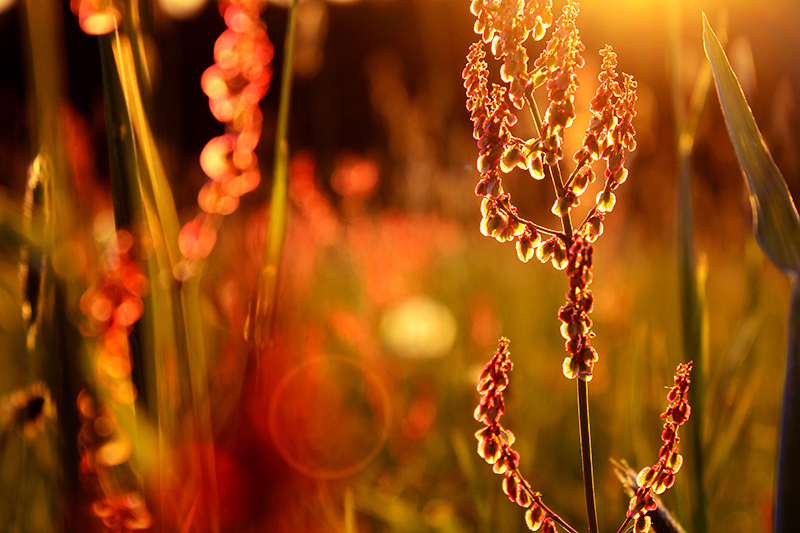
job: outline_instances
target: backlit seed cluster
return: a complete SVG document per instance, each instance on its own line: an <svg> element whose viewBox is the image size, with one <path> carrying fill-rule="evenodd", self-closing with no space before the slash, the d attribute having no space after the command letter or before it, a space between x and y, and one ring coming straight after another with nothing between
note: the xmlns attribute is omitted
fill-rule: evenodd
<svg viewBox="0 0 800 533"><path fill-rule="evenodd" d="M553 517L542 503L540 494L532 491L528 483L518 471L519 461L519 454L510 448L515 440L513 433L502 426L499 421L505 410L505 403L503 394L509 383L508 373L513 367L510 357L508 339L502 337L492 358L485 366L479 378L477 389L481 396L481 400L474 413L474 418L486 426L474 434L478 440L478 454L493 466L493 471L504 476L502 487L509 499L526 509L525 517L527 526L534 532L540 528L546 533L555 533L555 522Z"/></svg>
<svg viewBox="0 0 800 533"><path fill-rule="evenodd" d="M624 165L625 150L632 151L636 148L635 131L632 121L636 114L635 110L637 82L629 75L623 72L621 82L616 71L617 57L609 45L599 52L603 59L601 71L598 77L600 84L590 106L592 117L581 147L574 156L577 168L566 188L578 196L584 192L589 183L595 181L595 175L590 165L603 158L606 164L604 188L597 195L595 205L583 228L587 236L593 241L601 232L604 215L612 210L616 202L614 191L627 179L628 172Z"/></svg>
<svg viewBox="0 0 800 533"><path fill-rule="evenodd" d="M537 41L543 38L547 29L552 23L552 0L472 0L471 11L477 18L474 27L475 32L480 35L484 43L490 43L494 57L502 60L500 74L503 81L509 85L509 97L516 108L520 109L524 106L525 92L529 85L528 56L524 44L531 36Z"/></svg>
<svg viewBox="0 0 800 533"><path fill-rule="evenodd" d="M594 297L588 287L592 280L592 246L585 237L577 236L569 250L567 272L570 282L570 288L567 294L567 303L559 309L559 318L562 323L561 334L566 339L565 348L569 355L565 359L563 363L563 371L566 377L572 379L576 377L585 381L591 381L594 364L598 358L597 352L592 346L590 340L593 335L592 330L592 322L589 316L594 304Z"/></svg>
<svg viewBox="0 0 800 533"><path fill-rule="evenodd" d="M81 461L80 470L84 487L97 496L92 511L111 530L124 532L148 529L153 521L136 484L126 481L135 478L121 473L130 470L131 438L117 421L114 410L131 410L138 393L131 379L132 363L128 336L145 309L142 300L149 290L149 284L133 257L134 239L130 232L122 230L117 232L100 259L98 272L95 279L80 299L80 307L87 319L80 329L85 336L97 338L93 360L95 382L105 401L99 402L85 389L79 394L77 404L82 425L78 440Z"/></svg>
<svg viewBox="0 0 800 533"><path fill-rule="evenodd" d="M565 269L572 235L545 228L522 218L503 187L502 177L516 168L526 169L534 179L540 180L549 175L557 184L552 213L563 219L570 216L571 210L580 204L580 197L597 178L591 164L601 159L606 160L605 183L584 221L575 231L593 242L602 232L604 215L613 209L616 200L614 192L628 177L624 165L624 151L635 149L633 122L637 83L626 73L619 80L616 55L608 45L600 52L603 59L598 90L591 102L592 117L582 145L573 158L576 166L564 181L559 166L563 153L564 132L573 123L575 116L575 94L579 84L578 72L584 65L584 48L576 24L580 4L574 0L568 1L555 23L551 38L530 69L525 44L532 35L535 41L543 38L552 21L552 1L473 0L471 8L477 18L474 29L482 38L471 46L462 75L475 138L478 146L477 167L481 177L474 192L481 197L481 232L502 242L515 241L519 258L526 262L536 255L541 262L550 262L558 269ZM519 120L514 112L528 104L535 106L533 94L540 86L546 91L547 108L536 136L530 139L519 138L511 131ZM489 84L489 69L484 44L489 42L493 57L501 63L500 78L505 85Z"/></svg>
<svg viewBox="0 0 800 533"><path fill-rule="evenodd" d="M689 377L692 367L692 362L678 365L674 380L674 384L666 397L670 403L667 409L661 416L665 421L662 437L664 443L659 452L659 459L655 465L642 469L637 476L637 482L639 487L629 503L627 516L635 520L635 532L640 533L646 533L650 528L651 522L650 517L645 513L657 509L657 505L651 493L660 494L673 485L675 480L675 475L682 466L683 459L678 450L679 441L678 430L689 418L691 410L687 397L690 381Z"/></svg>
<svg viewBox="0 0 800 533"><path fill-rule="evenodd" d="M202 212L182 228L179 241L181 251L187 259L203 258L210 253L216 241L216 230L208 216L229 215L238 208L241 196L253 190L258 186L261 176L255 150L261 136L263 117L258 104L267 93L272 77L271 63L274 51L260 17L265 7L264 0L220 0L219 7L227 28L216 41L214 49L215 63L204 72L201 79L202 89L209 99L210 110L216 119L225 124L225 133L212 139L207 143L200 156L201 167L210 180L203 186L198 195L198 204Z"/></svg>
<svg viewBox="0 0 800 533"><path fill-rule="evenodd" d="M123 404L132 404L137 394L131 381L131 363L128 336L144 310L143 298L149 290L149 283L132 256L134 238L129 232L122 230L117 233L100 259L100 266L95 279L80 300L80 307L87 320L80 326L83 335L98 338L94 360L95 375L99 383L105 387L113 400Z"/></svg>
<svg viewBox="0 0 800 533"><path fill-rule="evenodd" d="M111 410L98 403L85 388L78 395L77 406L82 426L78 438L78 445L81 458L79 473L84 487L95 495L91 508L92 514L99 518L109 531L125 533L150 529L153 524L153 519L139 490L129 481L132 477L128 462L131 451L131 443L119 425Z"/></svg>

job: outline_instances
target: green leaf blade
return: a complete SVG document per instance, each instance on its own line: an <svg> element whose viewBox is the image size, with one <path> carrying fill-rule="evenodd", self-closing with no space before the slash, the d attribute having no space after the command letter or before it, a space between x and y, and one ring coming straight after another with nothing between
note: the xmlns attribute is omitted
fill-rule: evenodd
<svg viewBox="0 0 800 533"><path fill-rule="evenodd" d="M720 43L704 15L703 19L704 29L703 36L705 51L711 65L718 95L728 130L739 162L747 181L754 222L754 231L756 238L768 258L784 273L794 277L800 270L800 218L788 188L763 139L737 78L730 65Z"/></svg>

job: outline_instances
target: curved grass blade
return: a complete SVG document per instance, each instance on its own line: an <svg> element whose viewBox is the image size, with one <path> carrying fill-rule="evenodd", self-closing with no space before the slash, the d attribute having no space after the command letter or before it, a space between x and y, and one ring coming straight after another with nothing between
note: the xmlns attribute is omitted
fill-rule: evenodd
<svg viewBox="0 0 800 533"><path fill-rule="evenodd" d="M787 361L782 409L773 531L782 533L796 530L795 506L800 496L800 456L797 452L800 448L800 286L797 282L797 275L800 270L800 222L796 208L783 178L767 149L744 97L742 90L712 29L704 16L704 44L714 75L720 100L737 156L747 179L754 219L754 233L764 252L776 266L795 280L792 296Z"/></svg>
<svg viewBox="0 0 800 533"><path fill-rule="evenodd" d="M791 276L795 276L800 269L800 217L781 173L769 152L754 119L738 80L729 63L720 43L704 15L703 19L704 29L703 37L706 54L710 62L724 116L739 162L746 177L753 214L755 235L764 252L779 269Z"/></svg>

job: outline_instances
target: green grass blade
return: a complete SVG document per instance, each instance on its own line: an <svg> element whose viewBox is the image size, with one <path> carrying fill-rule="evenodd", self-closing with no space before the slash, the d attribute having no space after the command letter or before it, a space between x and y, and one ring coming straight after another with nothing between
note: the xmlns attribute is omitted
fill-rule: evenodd
<svg viewBox="0 0 800 533"><path fill-rule="evenodd" d="M288 219L288 164L289 152L287 136L291 96L292 73L297 19L297 10L298 0L293 0L288 15L288 27L285 39L280 99L276 133L273 178L268 231L265 241L260 267L257 287L245 327L245 337L257 347L263 346L270 341L277 292L278 271L283 251Z"/></svg>
<svg viewBox="0 0 800 533"><path fill-rule="evenodd" d="M796 530L794 507L800 496L800 431L800 287L796 279L800 266L800 218L782 175L767 149L746 101L742 90L712 29L704 16L704 40L706 52L711 64L721 104L738 159L747 179L753 212L755 236L767 256L778 268L795 279L792 297L787 361L782 409L775 504L774 531L782 533Z"/></svg>
<svg viewBox="0 0 800 533"><path fill-rule="evenodd" d="M705 269L699 268L695 250L693 213L691 156L694 146L697 127L710 86L710 68L704 64L697 76L689 107L685 106L683 99L684 75L680 15L680 3L673 3L670 15L671 53L672 77L671 86L676 136L676 152L679 187L678 198L678 261L684 360L692 360L696 369L692 378L692 411L691 424L693 458L691 462L695 488L692 522L697 533L707 532L705 469L705 438L704 434L706 393L705 386L708 360L705 340L708 334L705 305Z"/></svg>
<svg viewBox="0 0 800 533"><path fill-rule="evenodd" d="M706 54L710 62L724 116L739 162L746 177L753 214L755 235L764 252L777 267L789 275L795 275L800 269L800 217L782 175L769 152L758 128L740 85L713 30L704 15L704 31L703 36Z"/></svg>
<svg viewBox="0 0 800 533"><path fill-rule="evenodd" d="M135 138L140 170L139 180L146 218L161 267L171 277L174 267L181 258L177 243L180 227L172 193L142 99L137 73L134 51L129 38L124 35L117 35L113 45L114 58Z"/></svg>

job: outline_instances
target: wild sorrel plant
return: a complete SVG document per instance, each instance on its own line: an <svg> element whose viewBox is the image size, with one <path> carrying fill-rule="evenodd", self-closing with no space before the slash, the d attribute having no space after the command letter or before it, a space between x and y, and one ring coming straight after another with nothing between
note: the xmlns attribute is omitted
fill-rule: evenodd
<svg viewBox="0 0 800 533"><path fill-rule="evenodd" d="M583 46L576 23L580 3L569 0L555 23L550 40L529 69L526 41L543 39L553 20L551 0L472 0L471 11L478 18L473 29L482 39L471 46L462 76L479 151L477 166L481 178L474 192L481 197L481 232L502 242L515 241L518 257L526 263L535 254L540 261L565 271L570 281L566 304L557 312L567 355L561 367L564 376L577 381L580 442L589 532L598 532L588 405L588 387L598 355L590 340L594 337L590 315L595 302L591 290L593 245L602 232L605 216L615 208L617 188L626 181L625 152L635 150L633 119L635 115L636 83L630 74L617 75L617 57L610 45L601 50L600 84L589 108L592 114L581 148L573 155L574 169L562 174L564 135L576 117L575 94L579 83L578 70L584 66ZM478 389L482 398L473 416L486 426L476 433L479 454L503 477L503 489L510 499L526 509L525 520L531 530L555 531L555 523L571 532L578 531L547 507L519 471L519 454L511 449L515 436L498 422L505 410L504 392L511 367L508 339L501 339L496 353L480 375ZM682 463L676 431L689 417L687 393L691 363L679 366L669 395L670 407L662 415L665 423L658 463L641 471L637 477L639 487L630 502L621 532L633 521L636 531L647 532L652 522L647 514L658 507L650 492L659 494L671 486ZM502 177L516 168L526 169L534 180L551 180L556 197L551 212L560 219L561 229L550 228L523 218L502 185ZM604 184L580 225L573 224L572 210L580 205L580 197L597 178L592 165L601 160L605 163ZM511 131L519 120L515 112L527 106L535 127L535 135L527 140ZM489 69L484 48L488 43L495 59L501 63L500 78L505 85L489 84ZM547 110L542 118L535 95L540 87L546 91Z"/></svg>

